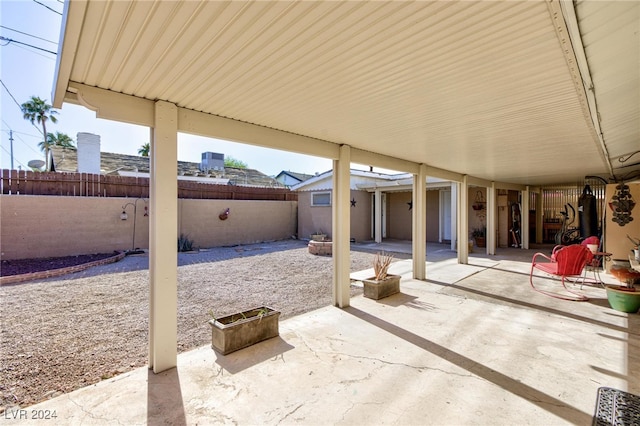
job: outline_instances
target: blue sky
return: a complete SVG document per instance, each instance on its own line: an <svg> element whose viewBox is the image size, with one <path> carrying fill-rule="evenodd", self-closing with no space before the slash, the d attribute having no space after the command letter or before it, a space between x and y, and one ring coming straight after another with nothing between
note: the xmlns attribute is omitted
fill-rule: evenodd
<svg viewBox="0 0 640 426"><path fill-rule="evenodd" d="M43 139L40 131L23 118L19 106L33 95L52 102L51 97L56 60L54 54L16 43L21 42L57 53L62 15L48 9L63 12L62 0L9 0L0 0L0 36L17 41L0 40L0 71L2 82L7 88L1 86L1 141L0 158L2 168L11 168L9 130L13 131L13 147L14 167L25 169L28 162L34 159L45 159L37 144ZM330 160L196 136L179 134L178 160L199 162L203 151L218 152L246 162L249 167L270 175L275 175L284 170L311 174L325 172L333 166ZM149 128L94 118L95 114L86 108L65 103L57 116L59 123L47 125L47 132L64 132L75 140L78 132L87 132L101 135L101 151L136 155L139 147L149 140ZM353 168L368 169L364 166L352 165Z"/></svg>

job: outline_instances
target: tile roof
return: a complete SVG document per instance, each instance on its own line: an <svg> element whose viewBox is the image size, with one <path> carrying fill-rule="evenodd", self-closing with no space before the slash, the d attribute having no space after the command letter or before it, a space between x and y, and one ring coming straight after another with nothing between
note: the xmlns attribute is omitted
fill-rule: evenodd
<svg viewBox="0 0 640 426"><path fill-rule="evenodd" d="M277 187L285 187L273 178L254 169L226 167L223 173L212 173L208 175L199 170L199 163L178 161L178 175L215 179L219 178L228 179L230 184L248 186ZM101 174L107 174L122 171L149 173L149 158L140 156L101 152ZM56 146L52 148L55 170L59 172L77 172L77 149L64 148Z"/></svg>

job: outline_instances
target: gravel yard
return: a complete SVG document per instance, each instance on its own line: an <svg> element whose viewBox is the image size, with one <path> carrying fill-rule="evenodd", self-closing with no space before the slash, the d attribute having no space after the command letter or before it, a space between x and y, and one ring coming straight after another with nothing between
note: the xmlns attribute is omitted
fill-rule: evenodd
<svg viewBox="0 0 640 426"><path fill-rule="evenodd" d="M0 413L7 406L27 406L145 365L147 361L148 341L148 258L145 254L127 257L119 262L56 278L0 287L0 319L1 364L0 390L2 394ZM180 352L210 343L209 310L220 316L254 307L266 305L280 310L282 319L331 304L332 258L310 255L305 242L292 240L207 250L179 255L178 282L178 348ZM374 253L351 250L351 272L370 268ZM351 295L361 294L361 289L352 286Z"/></svg>

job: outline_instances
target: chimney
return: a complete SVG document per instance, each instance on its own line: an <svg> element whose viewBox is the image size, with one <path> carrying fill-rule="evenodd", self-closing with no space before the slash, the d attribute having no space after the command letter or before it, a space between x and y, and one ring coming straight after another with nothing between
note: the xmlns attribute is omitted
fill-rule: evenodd
<svg viewBox="0 0 640 426"><path fill-rule="evenodd" d="M77 154L78 172L81 173L100 174L101 169L100 148L100 137L101 136L89 133L79 132L77 135Z"/></svg>
<svg viewBox="0 0 640 426"><path fill-rule="evenodd" d="M200 170L206 173L212 170L216 172L224 173L224 154L218 153L208 152L204 152L201 157Z"/></svg>

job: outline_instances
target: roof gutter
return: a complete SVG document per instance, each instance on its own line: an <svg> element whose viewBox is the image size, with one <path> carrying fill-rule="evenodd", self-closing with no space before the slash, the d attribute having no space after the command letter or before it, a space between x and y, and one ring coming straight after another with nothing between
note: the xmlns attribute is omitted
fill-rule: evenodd
<svg viewBox="0 0 640 426"><path fill-rule="evenodd" d="M611 176L615 176L600 124L594 86L592 81L575 11L572 0L552 0L547 2L553 25L565 56L566 61L583 108L585 118L591 121L594 136L598 143L598 147L602 158Z"/></svg>
<svg viewBox="0 0 640 426"><path fill-rule="evenodd" d="M53 83L52 94L52 107L60 109L66 99L70 76L73 64L75 60L81 32L84 22L85 15L88 5L88 1L66 1L64 4L58 47Z"/></svg>

